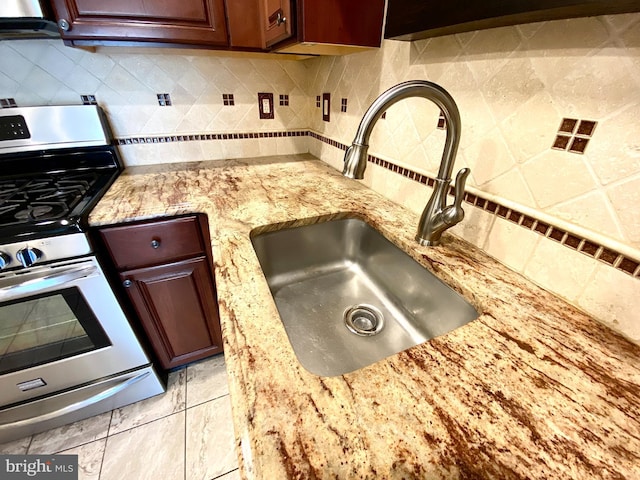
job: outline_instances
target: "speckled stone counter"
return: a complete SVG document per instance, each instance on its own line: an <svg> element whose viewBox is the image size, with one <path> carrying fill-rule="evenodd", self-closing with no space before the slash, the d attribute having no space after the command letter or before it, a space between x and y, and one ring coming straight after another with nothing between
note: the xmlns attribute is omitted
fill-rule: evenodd
<svg viewBox="0 0 640 480"><path fill-rule="evenodd" d="M220 309L241 473L247 479L323 478L354 479L420 478L431 479L640 479L640 348L488 257L481 251L450 235L436 248L420 247L413 240L418 217L309 156L298 156L130 168L119 178L91 215L90 224L97 225L202 211L209 215ZM314 222L319 217L342 216L346 212L360 216L468 299L482 315L462 328L357 371L338 377L319 377L306 371L296 360L250 242L250 231L265 225Z"/></svg>

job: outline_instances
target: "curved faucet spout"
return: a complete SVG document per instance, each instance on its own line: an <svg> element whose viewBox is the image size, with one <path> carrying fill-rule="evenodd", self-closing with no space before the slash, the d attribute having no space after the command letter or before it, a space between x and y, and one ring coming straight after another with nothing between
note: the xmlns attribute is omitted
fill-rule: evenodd
<svg viewBox="0 0 640 480"><path fill-rule="evenodd" d="M446 137L444 149L432 196L424 210L418 229L417 241L423 245L437 245L443 231L462 220L464 213L460 205L461 199L456 201L452 207L446 207L446 199L460 138L461 128L460 114L455 102L448 92L438 85L428 81L412 80L397 85L384 92L376 99L365 113L360 123L353 142L345 153L343 175L349 178L362 179L366 167L369 138L376 122L390 106L405 98L418 97L429 99L439 107L446 121ZM467 172L456 179L456 194L464 195L464 184L469 172L467 168ZM443 223L445 216L448 220ZM455 208L455 213L450 209Z"/></svg>

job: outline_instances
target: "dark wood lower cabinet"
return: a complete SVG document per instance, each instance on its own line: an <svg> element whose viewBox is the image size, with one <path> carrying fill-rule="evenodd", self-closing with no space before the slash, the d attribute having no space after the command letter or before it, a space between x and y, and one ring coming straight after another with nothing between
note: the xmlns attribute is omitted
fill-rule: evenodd
<svg viewBox="0 0 640 480"><path fill-rule="evenodd" d="M217 306L214 302L215 293L206 258L201 257L174 263L124 272L119 275L138 314L142 325L154 348L163 368L168 369L221 352L223 348L218 315Z"/></svg>
<svg viewBox="0 0 640 480"><path fill-rule="evenodd" d="M108 269L123 287L120 291L128 297L131 313L131 321L145 333L162 369L171 369L223 351L218 305L213 272L213 258L207 217L203 213L170 218L160 218L148 221L127 223L100 228L95 237L99 249L110 264Z"/></svg>

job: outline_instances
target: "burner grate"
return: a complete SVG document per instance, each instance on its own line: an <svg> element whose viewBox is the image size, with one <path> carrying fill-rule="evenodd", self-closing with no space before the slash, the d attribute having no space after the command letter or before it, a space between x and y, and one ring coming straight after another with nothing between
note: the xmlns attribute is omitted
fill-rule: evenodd
<svg viewBox="0 0 640 480"><path fill-rule="evenodd" d="M98 178L98 174L91 172L69 173L39 174L30 178L20 179L0 180L0 227L21 224L26 224L63 218L85 197Z"/></svg>

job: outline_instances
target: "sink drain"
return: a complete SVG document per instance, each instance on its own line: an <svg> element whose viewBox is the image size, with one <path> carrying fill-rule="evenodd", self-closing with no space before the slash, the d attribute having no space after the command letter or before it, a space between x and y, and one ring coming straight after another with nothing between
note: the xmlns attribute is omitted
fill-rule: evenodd
<svg viewBox="0 0 640 480"><path fill-rule="evenodd" d="M362 336L371 336L379 333L383 327L383 315L378 309L370 305L360 304L348 308L344 314L345 326L353 333Z"/></svg>

